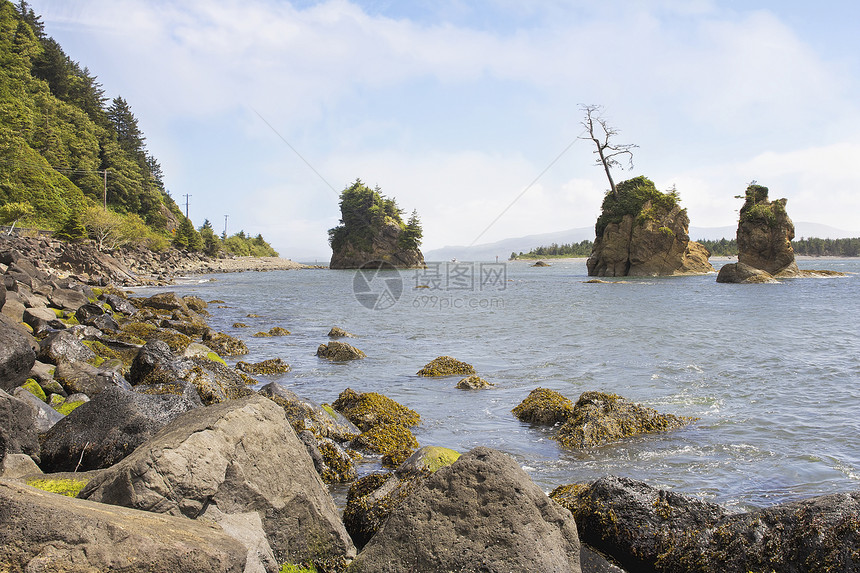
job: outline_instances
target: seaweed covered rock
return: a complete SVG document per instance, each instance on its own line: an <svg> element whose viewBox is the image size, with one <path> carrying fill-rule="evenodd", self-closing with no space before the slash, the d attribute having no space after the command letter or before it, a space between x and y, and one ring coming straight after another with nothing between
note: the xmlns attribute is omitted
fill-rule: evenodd
<svg viewBox="0 0 860 573"><path fill-rule="evenodd" d="M518 405L512 411L515 416L522 421L530 423L546 425L553 425L565 422L573 413L574 406L570 399L553 390L542 388L536 388Z"/></svg>
<svg viewBox="0 0 860 573"><path fill-rule="evenodd" d="M582 541L611 557L629 571L714 573L724 571L769 571L789 573L808 571L854 571L860 566L860 492L827 495L743 513L732 513L715 504L652 487L642 482L628 478L607 476L561 499L574 515Z"/></svg>
<svg viewBox="0 0 860 573"><path fill-rule="evenodd" d="M302 398L276 382L272 382L260 388L259 394L272 400L277 404L282 407L289 422L297 433L307 430L319 438L329 438L343 442L350 441L362 432L345 416L331 407L318 404L311 400Z"/></svg>
<svg viewBox="0 0 860 573"><path fill-rule="evenodd" d="M247 345L239 339L224 333L208 330L202 337L203 343L210 347L214 351L222 356L236 356L248 353Z"/></svg>
<svg viewBox="0 0 860 573"><path fill-rule="evenodd" d="M354 335L339 327L336 326L331 328L327 336L334 339L342 338L347 337L354 337Z"/></svg>
<svg viewBox="0 0 860 573"><path fill-rule="evenodd" d="M47 472L73 471L77 469L88 470L106 468L120 461L174 418L197 406L193 402L181 396L167 395L144 395L112 386L75 409L51 428L42 441L41 468Z"/></svg>
<svg viewBox="0 0 860 573"><path fill-rule="evenodd" d="M587 262L588 276L636 276L704 274L715 271L708 261L710 253L704 246L691 240L688 235L689 221L686 210L680 207L678 194L675 190L665 193L658 191L653 183L643 175L617 184L617 193L607 192L595 229L596 237L592 253Z"/></svg>
<svg viewBox="0 0 860 573"><path fill-rule="evenodd" d="M95 359L96 356L94 352L80 341L77 336L68 330L60 330L50 334L40 342L40 349L38 355L40 361L58 365L62 362L75 362L79 361L83 362Z"/></svg>
<svg viewBox="0 0 860 573"><path fill-rule="evenodd" d="M352 448L385 455L399 454L404 459L419 447L418 442L408 427L398 423L385 423L376 425L357 436L351 443Z"/></svg>
<svg viewBox="0 0 860 573"><path fill-rule="evenodd" d="M349 344L337 341L332 341L327 344L321 344L318 348L316 353L319 357L338 362L361 359L366 357L365 353Z"/></svg>
<svg viewBox="0 0 860 573"><path fill-rule="evenodd" d="M152 438L119 463L103 471L85 487L79 496L91 500L192 518L211 515L210 510L215 506L220 513L234 516L252 512L257 514L277 562L299 562L317 560L330 563L351 558L355 550L343 526L333 501L314 468L306 449L288 423L281 408L265 397L252 397L192 410L173 420Z"/></svg>
<svg viewBox="0 0 860 573"><path fill-rule="evenodd" d="M465 454L450 466L442 468L422 481L391 513L348 569L350 573L385 571L394 573L420 571L434 572L457 571L551 571L580 573L580 545L575 524L570 512L550 500L512 458L498 451L480 447Z"/></svg>
<svg viewBox="0 0 860 573"><path fill-rule="evenodd" d="M313 461L315 469L326 484L351 482L357 478L357 471L352 458L347 451L333 440L316 436L307 429L298 433L298 437L305 445Z"/></svg>
<svg viewBox="0 0 860 573"><path fill-rule="evenodd" d="M417 375L428 377L437 377L457 375L474 375L476 372L473 366L467 363L460 361L449 356L440 356L427 363L424 367L417 372Z"/></svg>
<svg viewBox="0 0 860 573"><path fill-rule="evenodd" d="M459 389L472 390L489 388L494 386L495 384L489 382L483 378L476 375L473 375L462 379L458 382L456 387Z"/></svg>
<svg viewBox="0 0 860 573"><path fill-rule="evenodd" d="M120 507L114 507L46 492L12 481L0 480L0 561L7 571L141 571L219 571L227 573L242 573L246 564L246 548L216 525Z"/></svg>
<svg viewBox="0 0 860 573"><path fill-rule="evenodd" d="M573 412L566 422L559 429L555 438L564 446L575 448L590 448L640 434L659 432L680 428L690 423L694 418L676 416L671 414L662 414L653 409L641 406L614 394L593 391L583 393L574 406Z"/></svg>
<svg viewBox="0 0 860 573"><path fill-rule="evenodd" d="M254 375L272 375L290 372L290 365L284 362L279 358L274 358L251 364L243 361L238 361L234 367L243 372Z"/></svg>
<svg viewBox="0 0 860 573"><path fill-rule="evenodd" d="M396 423L409 427L417 425L420 421L420 415L413 410L404 406L385 396L374 392L364 393L359 393L347 387L332 405L335 410L341 413L361 430L366 431L377 425L384 424Z"/></svg>

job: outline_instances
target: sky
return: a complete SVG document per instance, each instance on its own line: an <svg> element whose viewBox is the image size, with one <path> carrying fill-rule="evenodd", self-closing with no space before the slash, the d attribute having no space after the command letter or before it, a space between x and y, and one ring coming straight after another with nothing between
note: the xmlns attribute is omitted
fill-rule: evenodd
<svg viewBox="0 0 860 573"><path fill-rule="evenodd" d="M787 211L794 221L815 222L860 234L860 37L856 32L860 3L853 0L741 0L472 0L358 1L336 0L31 0L31 5L68 55L98 77L108 97L125 97L137 117L150 153L162 163L166 188L183 209L188 194L189 215L197 227L208 218L216 230L231 233L262 234L283 256L302 261L328 261L327 230L339 223L338 194L357 178L395 199L407 216L416 209L424 227L423 249L492 242L506 238L594 225L608 182L583 134L581 105L602 105L604 118L618 131L614 142L635 145L633 170L614 170L615 182L643 174L664 191L675 186L694 227L735 226L744 188L753 180L770 188L770 198L788 197Z"/></svg>

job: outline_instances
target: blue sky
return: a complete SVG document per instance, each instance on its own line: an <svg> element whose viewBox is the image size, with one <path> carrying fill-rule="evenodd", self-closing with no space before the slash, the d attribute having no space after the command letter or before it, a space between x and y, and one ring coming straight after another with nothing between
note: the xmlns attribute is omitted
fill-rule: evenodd
<svg viewBox="0 0 860 573"><path fill-rule="evenodd" d="M262 233L284 256L300 260L328 260L327 231L339 218L337 193L357 177L395 198L405 211L419 210L428 249L594 225L607 183L582 134L580 103L603 105L608 122L620 130L617 142L637 144L632 171L615 171L615 181L642 174L665 190L675 185L695 227L735 225L742 192L752 179L770 188L772 198L786 197L793 220L823 223L860 234L860 45L855 28L860 18L860 3L849 1L797 2L630 0L524 2L512 0L363 1L197 0L33 0L32 5L68 54L98 77L109 96L123 95L137 116L151 152L163 164L166 185L179 204L190 193L190 216L198 227L206 217L221 231L228 214L228 232ZM527 191L523 192L571 142L575 142Z"/></svg>

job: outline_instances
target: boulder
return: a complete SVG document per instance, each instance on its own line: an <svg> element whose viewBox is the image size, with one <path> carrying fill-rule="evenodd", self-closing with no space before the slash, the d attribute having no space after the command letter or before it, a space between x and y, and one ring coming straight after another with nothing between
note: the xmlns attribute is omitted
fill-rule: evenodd
<svg viewBox="0 0 860 573"><path fill-rule="evenodd" d="M143 345L131 364L127 379L133 384L148 384L158 382L165 382L171 380L162 380L163 376L157 374L166 370L173 370L172 365L177 359L166 342L159 340L152 340ZM157 376L158 380L151 380Z"/></svg>
<svg viewBox="0 0 860 573"><path fill-rule="evenodd" d="M94 360L97 356L92 350L83 344L76 334L76 331L68 330L63 330L52 333L40 342L40 349L38 355L40 361L58 365L63 362L84 362Z"/></svg>
<svg viewBox="0 0 860 573"><path fill-rule="evenodd" d="M105 332L108 331L112 331L116 332L120 330L120 326L112 316L108 314L104 314L90 318L84 323Z"/></svg>
<svg viewBox="0 0 860 573"><path fill-rule="evenodd" d="M71 572L102 571L146 572L157 571L214 571L240 573L244 571L247 549L214 524L106 505L46 492L8 480L0 480L0 562L11 571L67 571Z"/></svg>
<svg viewBox="0 0 860 573"><path fill-rule="evenodd" d="M860 492L832 494L743 513L731 513L717 505L653 487L633 479L607 476L565 498L563 502L574 514L582 541L608 555L629 571L658 572L774 571L780 573L795 573L807 571L854 571L860 563Z"/></svg>
<svg viewBox="0 0 860 573"><path fill-rule="evenodd" d="M210 329L202 336L203 343L210 347L210 348L221 356L235 356L249 353L248 349L244 342L239 339L224 333L214 331Z"/></svg>
<svg viewBox="0 0 860 573"><path fill-rule="evenodd" d="M459 389L470 390L491 388L496 385L476 375L473 375L462 379L458 382L456 387Z"/></svg>
<svg viewBox="0 0 860 573"><path fill-rule="evenodd" d="M96 304L88 303L80 306L75 312L75 318L82 324L88 324L89 321L94 318L105 314L104 308Z"/></svg>
<svg viewBox="0 0 860 573"><path fill-rule="evenodd" d="M181 310L187 313L190 310L185 301L173 292L166 292L153 295L143 301L143 306L155 309L167 311Z"/></svg>
<svg viewBox="0 0 860 573"><path fill-rule="evenodd" d="M111 308L114 312L126 315L132 315L137 312L137 308L121 296L114 294L104 294L104 300Z"/></svg>
<svg viewBox="0 0 860 573"><path fill-rule="evenodd" d="M0 457L7 453L14 454L24 454L38 458L39 452L38 432L35 423L35 412L29 401L22 400L11 395L0 389L0 433L5 446L0 449Z"/></svg>
<svg viewBox="0 0 860 573"><path fill-rule="evenodd" d="M56 378L68 393L81 393L92 397L111 387L119 387L131 391L131 386L123 376L114 369L96 367L84 362L63 362L59 363L55 373Z"/></svg>
<svg viewBox="0 0 860 573"><path fill-rule="evenodd" d="M18 479L41 473L41 471L34 461L29 455L23 454L6 454L5 457L0 456L0 478L14 479Z"/></svg>
<svg viewBox="0 0 860 573"><path fill-rule="evenodd" d="M641 406L614 394L592 391L583 393L574 406L572 414L559 430L555 437L563 446L575 448L587 448L601 445L635 435L666 431L683 427L696 419L660 413L653 409Z"/></svg>
<svg viewBox="0 0 860 573"><path fill-rule="evenodd" d="M32 338L16 323L0 313L0 389L10 391L25 381L29 372L36 360L36 355L33 350L31 342Z"/></svg>
<svg viewBox="0 0 860 573"><path fill-rule="evenodd" d="M572 401L559 393L549 389L537 388L530 392L529 396L513 409L512 413L519 419L524 422L551 426L557 424L562 424L570 418L574 410L574 405Z"/></svg>
<svg viewBox="0 0 860 573"><path fill-rule="evenodd" d="M212 504L225 514L259 513L270 546L278 562L301 562L306 561L341 562L354 556L354 548L341 522L333 501L318 475L304 446L297 438L279 406L259 395L189 411L175 419L130 455L92 480L78 496L91 500L193 518L200 517Z"/></svg>
<svg viewBox="0 0 860 573"><path fill-rule="evenodd" d="M330 338L336 339L346 337L353 337L356 336L339 327L335 326L336 327L332 327L327 336Z"/></svg>
<svg viewBox="0 0 860 573"><path fill-rule="evenodd" d="M89 302L87 296L79 290L64 288L58 288L53 290L49 297L51 304L57 308L75 311L82 306Z"/></svg>
<svg viewBox="0 0 860 573"><path fill-rule="evenodd" d="M360 434L361 430L341 413L329 406L322 406L311 400L302 398L279 384L272 382L260 388L259 393L272 400L284 409L285 415L297 433L307 430L319 438L328 438L344 442L351 440Z"/></svg>
<svg viewBox="0 0 860 573"><path fill-rule="evenodd" d="M358 548L364 547L382 525L391 513L415 488L419 483L438 469L450 465L459 458L460 454L450 449L433 446L425 446L414 453L390 474L370 474L355 481L348 491L347 502L343 517L346 528Z"/></svg>
<svg viewBox="0 0 860 573"><path fill-rule="evenodd" d="M46 307L33 307L25 309L22 315L22 321L32 327L33 327L35 331L39 320L46 324L51 321L55 320L57 317L56 313L51 309Z"/></svg>
<svg viewBox="0 0 860 573"><path fill-rule="evenodd" d="M673 192L661 193L652 182L643 175L617 184L617 193L607 193L602 206L602 211L595 227L596 236L592 253L587 262L588 275L601 277L705 274L715 271L708 261L710 254L705 247L689 238L689 219L685 210L680 207L677 194Z"/></svg>
<svg viewBox="0 0 860 573"><path fill-rule="evenodd" d="M91 400L78 407L48 431L42 442L41 466L45 472L52 472L99 469L108 467L118 462L151 437L161 428L181 414L198 406L183 396L167 395L145 395L117 387L110 387L94 396Z"/></svg>
<svg viewBox="0 0 860 573"><path fill-rule="evenodd" d="M339 395L337 400L332 404L333 408L342 414L362 431L366 431L378 425L396 423L409 427L417 425L420 421L420 417L418 413L406 407L383 395L374 392L366 393L360 393L348 388Z"/></svg>
<svg viewBox="0 0 860 573"><path fill-rule="evenodd" d="M399 423L385 423L376 425L363 432L350 443L351 448L363 451L391 456L391 460L383 460L383 465L396 467L399 463L407 458L420 446L409 428Z"/></svg>
<svg viewBox="0 0 860 573"><path fill-rule="evenodd" d="M279 358L274 358L251 364L243 361L238 361L235 366L238 370L255 375L272 375L290 372L290 365L284 362Z"/></svg>
<svg viewBox="0 0 860 573"><path fill-rule="evenodd" d="M24 311L25 313L26 308L16 293L9 291L5 302L0 313L15 323L22 322Z"/></svg>
<svg viewBox="0 0 860 573"><path fill-rule="evenodd" d="M467 363L460 361L449 356L441 356L434 359L417 372L418 376L434 377L458 375L474 375L476 372L473 366Z"/></svg>
<svg viewBox="0 0 860 573"><path fill-rule="evenodd" d="M13 393L14 397L29 404L33 412L33 421L34 427L37 433L42 434L46 432L65 416L54 409L27 390L23 388L16 388Z"/></svg>
<svg viewBox="0 0 860 573"><path fill-rule="evenodd" d="M332 341L327 344L321 344L318 348L316 353L319 357L338 362L346 361L365 358L365 353L349 344L337 341Z"/></svg>
<svg viewBox="0 0 860 573"><path fill-rule="evenodd" d="M743 263L729 263L722 266L717 277L716 282L721 283L748 284L759 284L776 283L778 282L771 274L766 271L752 267Z"/></svg>
<svg viewBox="0 0 860 573"><path fill-rule="evenodd" d="M395 509L347 570L351 573L385 571L391 572L508 571L580 572L580 545L575 524L571 513L549 499L511 457L489 448L479 447L462 456L450 466L442 468L424 480Z"/></svg>

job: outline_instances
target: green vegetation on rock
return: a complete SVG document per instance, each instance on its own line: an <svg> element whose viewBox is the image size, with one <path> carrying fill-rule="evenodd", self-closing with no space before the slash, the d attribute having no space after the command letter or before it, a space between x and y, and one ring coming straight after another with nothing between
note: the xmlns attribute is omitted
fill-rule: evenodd
<svg viewBox="0 0 860 573"><path fill-rule="evenodd" d="M397 423L406 426L416 426L420 421L420 415L413 410L404 406L385 396L374 392L360 394L348 388L343 391L332 405L334 409L340 412L361 430L365 431L371 429L374 425Z"/></svg>
<svg viewBox="0 0 860 573"><path fill-rule="evenodd" d="M473 366L467 363L460 361L449 356L440 356L425 365L422 369L417 372L417 375L428 377L437 377L457 375L474 375L476 372Z"/></svg>
<svg viewBox="0 0 860 573"><path fill-rule="evenodd" d="M573 414L574 406L572 401L559 393L549 389L537 388L530 392L529 396L512 410L513 414L522 421L530 423L549 425L563 423Z"/></svg>
<svg viewBox="0 0 860 573"><path fill-rule="evenodd" d="M405 230L406 226L401 217L402 211L397 205L395 199L385 197L379 188L371 189L364 184L359 178L354 183L341 192L340 199L341 220L339 225L329 230L329 241L333 250L340 251L348 241L353 248L362 251L370 251L373 238L386 223L393 222ZM417 240L420 241L420 224L418 227ZM417 225L417 215L414 215Z"/></svg>
<svg viewBox="0 0 860 573"><path fill-rule="evenodd" d="M44 402L47 402L47 397L44 391L35 380L31 378L26 380L22 387Z"/></svg>
<svg viewBox="0 0 860 573"><path fill-rule="evenodd" d="M35 478L26 480L26 484L37 489L70 497L76 497L81 490L88 484L89 479L55 478L46 477L44 478Z"/></svg>
<svg viewBox="0 0 860 573"><path fill-rule="evenodd" d="M601 237L607 225L611 223L620 223L626 214L645 219L654 218L656 214L669 212L679 204L679 195L674 189L665 193L657 190L653 182L644 176L639 176L622 182L617 185L617 194L607 192L602 205L602 209L595 226L596 237ZM651 205L650 209L642 209L650 201Z"/></svg>

